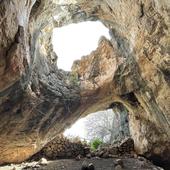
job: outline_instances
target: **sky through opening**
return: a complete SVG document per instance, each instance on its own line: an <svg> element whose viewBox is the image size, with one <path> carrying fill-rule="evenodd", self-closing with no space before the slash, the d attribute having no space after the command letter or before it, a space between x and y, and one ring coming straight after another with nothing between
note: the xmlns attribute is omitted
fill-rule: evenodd
<svg viewBox="0 0 170 170"><path fill-rule="evenodd" d="M82 56L90 54L91 52L97 48L98 44L98 42L101 36L104 36L109 39L110 38L109 33L109 31L101 22L97 21L98 22L86 21L88 22L83 22L76 24L72 24L59 28L55 28L53 32L53 41L52 39L54 50L58 56L58 60L57 62L58 68L62 69L66 71L70 71L72 66L73 62L74 61L81 58Z"/></svg>
<svg viewBox="0 0 170 170"><path fill-rule="evenodd" d="M87 138L88 134L86 130L87 128L85 124L87 124L84 122L88 120L88 119L93 117L94 115L99 116L105 113L106 114L107 114L109 118L109 115L113 114L113 112L110 108L109 110L106 110L93 113L90 114L85 117L78 120L69 128L65 130L64 135L65 136L69 138L79 137L82 140L88 140Z"/></svg>

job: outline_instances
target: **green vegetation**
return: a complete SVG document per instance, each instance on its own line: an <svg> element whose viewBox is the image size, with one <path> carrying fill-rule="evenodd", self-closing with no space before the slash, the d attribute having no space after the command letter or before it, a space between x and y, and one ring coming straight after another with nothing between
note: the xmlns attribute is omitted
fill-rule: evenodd
<svg viewBox="0 0 170 170"><path fill-rule="evenodd" d="M91 143L91 149L94 150L98 149L98 148L103 142L99 139L98 138L94 139Z"/></svg>
<svg viewBox="0 0 170 170"><path fill-rule="evenodd" d="M78 74L77 73L73 73L73 71L70 75L70 81L72 85L76 86L80 85L79 84Z"/></svg>

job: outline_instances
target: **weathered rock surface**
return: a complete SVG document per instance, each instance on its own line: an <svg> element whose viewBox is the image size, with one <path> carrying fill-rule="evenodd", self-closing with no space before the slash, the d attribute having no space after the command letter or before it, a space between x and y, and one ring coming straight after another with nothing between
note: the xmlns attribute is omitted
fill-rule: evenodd
<svg viewBox="0 0 170 170"><path fill-rule="evenodd" d="M135 148L138 153L143 154L154 159L160 159L167 162L170 158L170 77L170 2L167 0L153 0L149 1L145 0L126 1L118 0L113 1L109 0L94 0L90 1L80 0L61 1L47 0L0 0L0 117L0 164L12 162L20 162L28 158L39 150L47 143L82 116L87 115L88 113L112 107L117 107L118 102L128 109L131 136L134 140ZM53 51L51 40L53 27L56 27L75 22L85 21L88 20L100 20L109 28L112 38L110 42L104 39L100 42L97 50L87 57L82 58L73 68L73 73L68 73L57 69L57 56ZM56 20L53 19L57 15Z"/></svg>

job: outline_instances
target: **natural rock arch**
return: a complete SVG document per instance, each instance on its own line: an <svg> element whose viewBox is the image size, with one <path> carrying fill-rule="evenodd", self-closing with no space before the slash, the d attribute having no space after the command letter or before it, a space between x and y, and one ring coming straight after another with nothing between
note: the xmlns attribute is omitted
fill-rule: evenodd
<svg viewBox="0 0 170 170"><path fill-rule="evenodd" d="M62 131L80 117L97 110L104 109L108 107L114 101L118 101L124 104L128 108L130 115L130 130L135 142L135 146L138 153L162 156L169 147L170 134L169 81L169 41L170 25L168 12L170 6L167 1L154 0L150 1L135 1L129 0L123 3L121 0L111 1L105 1L94 0L87 2L82 0L78 1L64 1L63 5L59 1L47 0L24 0L20 1L14 0L2 0L0 3L0 40L0 113L1 117L0 124L0 164L12 162L20 162L26 159L35 153ZM87 21L85 20L100 20L109 28L112 38L111 42L102 38L96 51L85 57L80 61L75 62L72 73L68 73L57 69L56 65L55 54L51 42L52 28L75 22ZM56 14L58 16L57 20L53 19ZM168 154L165 159L170 159Z"/></svg>

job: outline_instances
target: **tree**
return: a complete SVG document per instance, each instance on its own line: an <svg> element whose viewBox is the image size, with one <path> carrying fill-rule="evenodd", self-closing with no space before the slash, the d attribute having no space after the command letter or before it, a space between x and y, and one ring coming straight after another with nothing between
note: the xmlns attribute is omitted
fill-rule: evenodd
<svg viewBox="0 0 170 170"><path fill-rule="evenodd" d="M100 139L101 141L109 143L113 143L116 140L120 140L125 137L129 135L128 119L128 115L126 110L122 111L122 109L120 113L120 110L118 108L114 108L114 111L111 109L104 111L94 113L86 117L85 124L85 129L87 133L86 136L86 138L90 141L94 140L96 138Z"/></svg>

